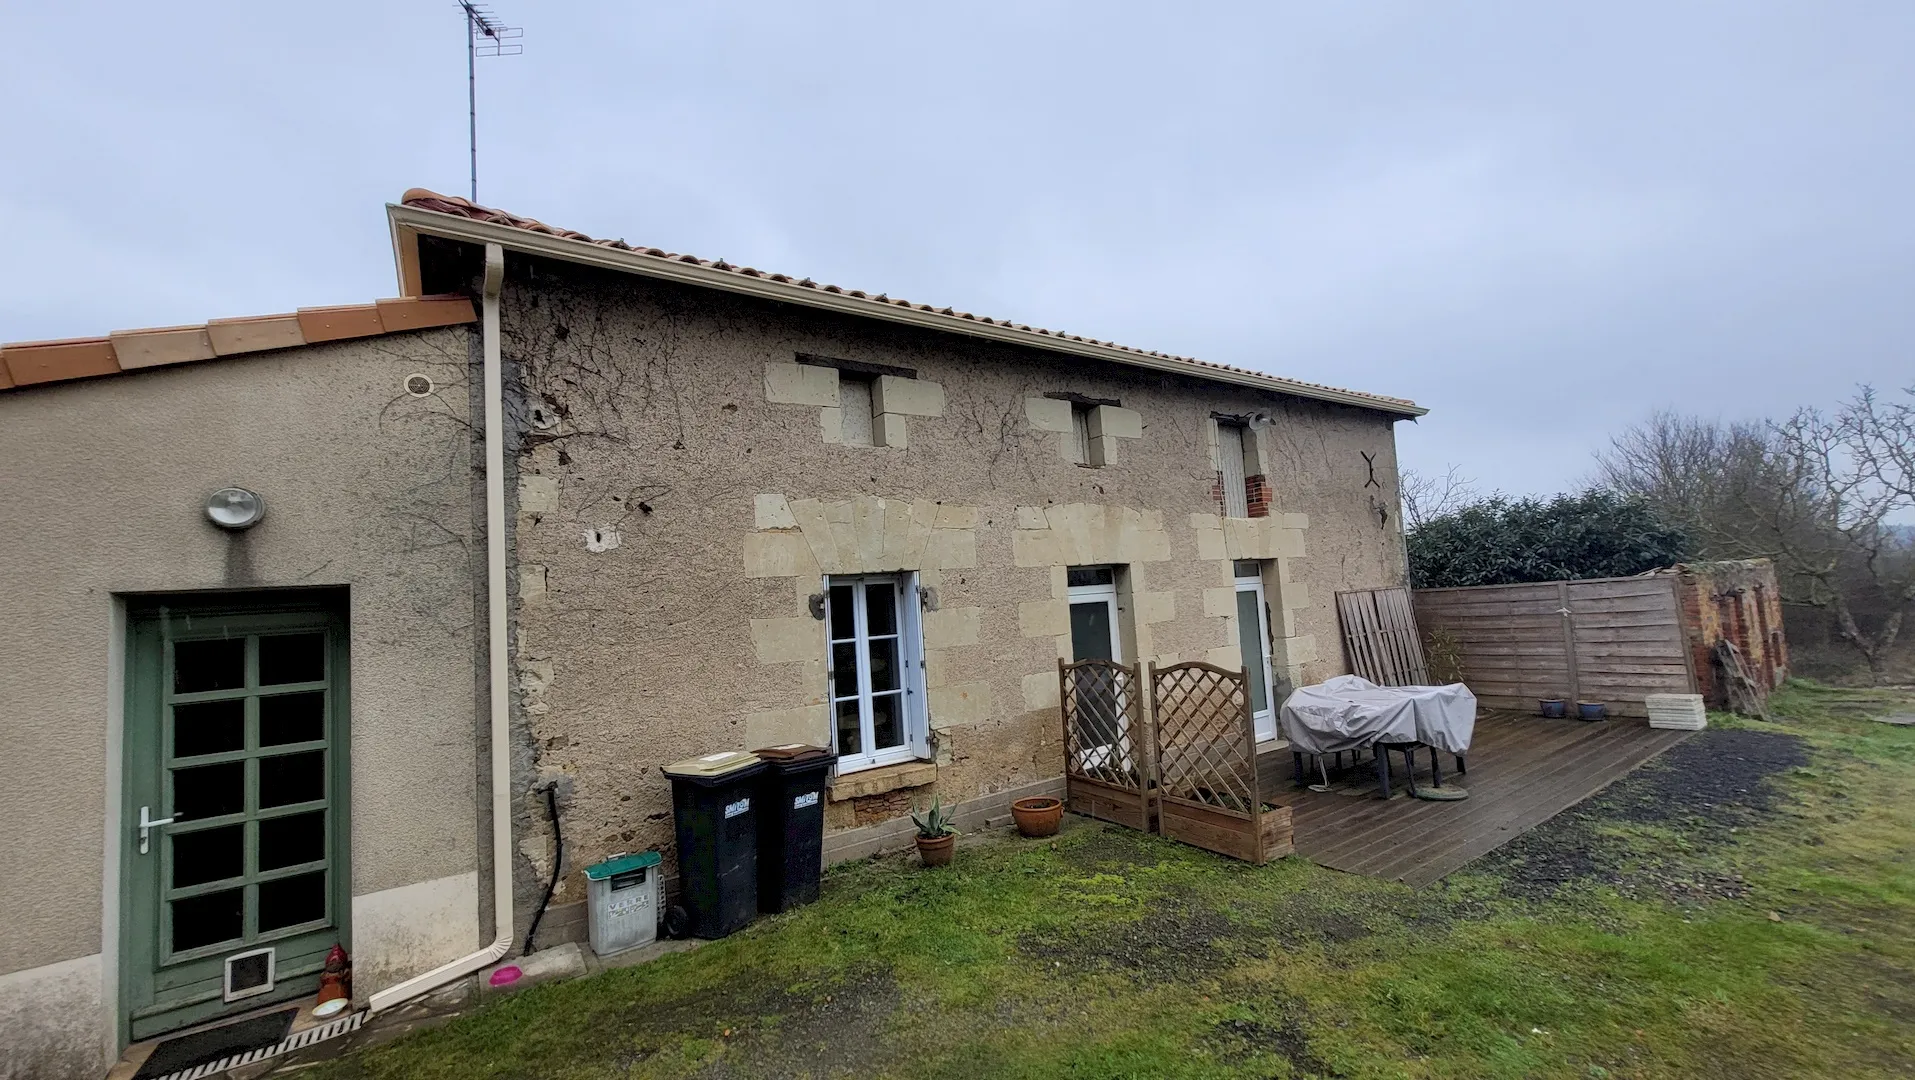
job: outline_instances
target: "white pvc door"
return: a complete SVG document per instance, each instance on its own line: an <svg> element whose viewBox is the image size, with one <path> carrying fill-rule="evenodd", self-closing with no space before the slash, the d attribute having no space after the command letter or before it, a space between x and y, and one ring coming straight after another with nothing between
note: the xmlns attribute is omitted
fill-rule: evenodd
<svg viewBox="0 0 1915 1080"><path fill-rule="evenodd" d="M1236 563L1236 594L1240 651L1247 675L1256 735L1259 742L1276 740L1278 732L1270 650L1271 638L1260 563L1246 560Z"/></svg>

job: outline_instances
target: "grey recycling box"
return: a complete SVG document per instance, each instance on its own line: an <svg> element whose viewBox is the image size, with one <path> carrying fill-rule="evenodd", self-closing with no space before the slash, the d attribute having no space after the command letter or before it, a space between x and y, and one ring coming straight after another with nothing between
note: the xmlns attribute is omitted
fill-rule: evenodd
<svg viewBox="0 0 1915 1080"><path fill-rule="evenodd" d="M651 943L656 939L660 913L659 900L660 854L654 851L635 854L622 854L589 867L585 871L588 888L588 933L591 947L598 956L609 956Z"/></svg>

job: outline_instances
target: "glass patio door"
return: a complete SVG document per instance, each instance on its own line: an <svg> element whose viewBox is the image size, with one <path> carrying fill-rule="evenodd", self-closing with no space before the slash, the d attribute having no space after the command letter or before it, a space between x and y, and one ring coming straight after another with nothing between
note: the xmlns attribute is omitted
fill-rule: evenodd
<svg viewBox="0 0 1915 1080"><path fill-rule="evenodd" d="M345 788L346 654L343 620L325 610L270 611L172 606L130 613L122 863L128 887L124 912L127 1035L133 1040L315 991L324 954L336 943L345 944L347 906Z"/></svg>
<svg viewBox="0 0 1915 1080"><path fill-rule="evenodd" d="M1259 742L1274 741L1278 736L1275 695L1272 679L1271 637L1260 562L1242 559L1234 564L1240 652L1247 675L1256 737Z"/></svg>

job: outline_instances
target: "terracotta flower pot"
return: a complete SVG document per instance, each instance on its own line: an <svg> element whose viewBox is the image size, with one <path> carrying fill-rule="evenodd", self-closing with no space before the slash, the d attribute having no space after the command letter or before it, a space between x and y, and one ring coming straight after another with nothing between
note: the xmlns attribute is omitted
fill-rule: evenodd
<svg viewBox="0 0 1915 1080"><path fill-rule="evenodd" d="M1052 797L1030 797L1013 801L1011 808L1018 831L1025 837L1042 837L1055 835L1058 831L1063 811L1062 800Z"/></svg>
<svg viewBox="0 0 1915 1080"><path fill-rule="evenodd" d="M955 837L953 833L935 838L917 837L916 842L923 865L927 867L940 867L949 865L953 858Z"/></svg>

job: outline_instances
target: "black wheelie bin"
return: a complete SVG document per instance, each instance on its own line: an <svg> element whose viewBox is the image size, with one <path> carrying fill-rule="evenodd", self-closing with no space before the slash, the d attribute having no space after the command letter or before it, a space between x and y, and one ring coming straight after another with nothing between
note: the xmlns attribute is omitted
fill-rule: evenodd
<svg viewBox="0 0 1915 1080"><path fill-rule="evenodd" d="M837 756L826 748L803 744L789 744L755 751L769 766L758 778L760 792L758 870L758 911L775 914L814 901L819 898L826 785Z"/></svg>
<svg viewBox="0 0 1915 1080"><path fill-rule="evenodd" d="M758 911L758 857L759 779L769 766L752 753L726 750L661 767L673 786L680 896L678 903L689 917L687 931L696 937L719 939L749 924Z"/></svg>

